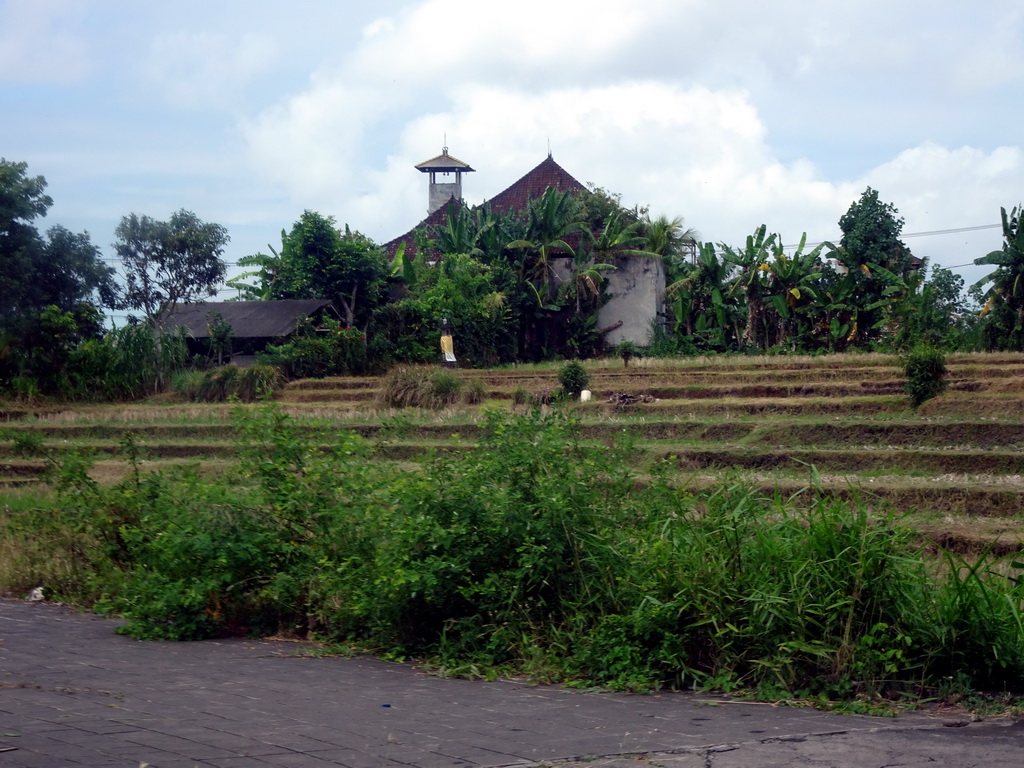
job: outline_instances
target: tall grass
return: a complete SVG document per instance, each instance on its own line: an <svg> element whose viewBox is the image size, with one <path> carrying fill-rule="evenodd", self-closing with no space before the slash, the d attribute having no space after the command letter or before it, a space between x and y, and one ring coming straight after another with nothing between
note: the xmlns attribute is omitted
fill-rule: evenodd
<svg viewBox="0 0 1024 768"><path fill-rule="evenodd" d="M411 366L401 365L393 368L386 374L382 382L378 398L381 403L396 408L416 407L431 409L437 409L452 405L459 401L464 385L463 381L457 373L446 369L427 366Z"/></svg>
<svg viewBox="0 0 1024 768"><path fill-rule="evenodd" d="M201 638L225 630L314 632L322 638L356 640L390 651L432 656L448 667L498 667L631 689L698 686L839 699L937 687L955 671L981 686L1024 684L1024 592L1016 560L966 563L951 556L944 574L930 572L900 518L871 513L864 503L823 497L812 487L790 497L762 495L739 482L726 482L699 494L674 487L668 467L655 466L644 484L629 469L632 446L627 435L599 447L581 443L579 424L566 415L487 413L478 451L438 455L413 472L397 473L374 458L374 445L350 433L312 429L269 404L239 411L241 473L215 483L188 472L131 473L117 486L103 487L89 481L80 459L60 459L52 475L60 497L54 509L6 514L0 521L1 550L16 566L0 573L0 589L51 584L56 595L118 611L128 618L127 631L139 637ZM36 525L46 534L26 539Z"/></svg>
<svg viewBox="0 0 1024 768"><path fill-rule="evenodd" d="M242 402L254 402L261 398L269 398L284 385L285 377L277 367L265 364L255 364L245 367L228 365L205 371L182 371L172 378L171 387L174 392L184 399L195 402L222 403L234 398Z"/></svg>

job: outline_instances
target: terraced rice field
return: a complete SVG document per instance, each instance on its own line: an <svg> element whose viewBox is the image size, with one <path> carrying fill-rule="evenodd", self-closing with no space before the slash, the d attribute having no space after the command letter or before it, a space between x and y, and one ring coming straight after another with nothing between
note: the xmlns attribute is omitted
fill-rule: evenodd
<svg viewBox="0 0 1024 768"><path fill-rule="evenodd" d="M636 360L626 369L619 360L588 363L594 400L575 406L586 439L604 442L634 436L636 469L641 480L653 461L667 462L682 483L693 489L740 477L770 493L792 494L816 479L829 494L860 497L879 507L889 505L907 513L924 538L969 553L991 545L1000 552L1021 549L1024 531L1024 354L952 356L949 391L915 412L910 411L897 359L884 355L656 360ZM163 398L141 403L65 408L0 408L0 494L26 493L38 486L43 460L17 457L17 447L36 438L50 451L86 450L99 457L94 472L100 480L114 480L126 467L118 452L128 431L143 449L147 467L159 468L173 462L194 462L212 474L232 464L235 454L232 406L191 404ZM431 451L474 450L481 408L513 408L514 395L556 390L558 365L460 372L465 379L480 379L487 397L481 406L457 406L441 412L389 410L377 403L380 380L372 377L294 381L276 398L289 413L357 431L375 442L380 459L407 469Z"/></svg>

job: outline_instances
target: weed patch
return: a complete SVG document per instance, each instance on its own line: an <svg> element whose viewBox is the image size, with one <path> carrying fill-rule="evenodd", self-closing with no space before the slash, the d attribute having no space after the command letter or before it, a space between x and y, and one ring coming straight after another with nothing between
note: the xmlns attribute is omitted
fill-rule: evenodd
<svg viewBox="0 0 1024 768"><path fill-rule="evenodd" d="M1024 683L1023 564L1013 556L964 559L948 552L946 569L930 571L911 528L901 518L877 514L852 491L845 499L822 492L816 471L809 486L788 495L765 493L729 479L694 493L677 489L671 467L660 462L642 482L633 471L635 447L627 432L607 436L602 444L585 442L578 421L570 414L486 412L474 451L439 453L404 473L380 461L369 442L355 434L300 421L275 405L235 409L240 464L234 476L214 482L189 467L140 472L141 453L130 439L123 445L129 470L121 482L103 486L89 477L90 459L71 453L49 455L56 501L6 509L0 519L0 590L18 592L43 584L55 596L121 614L134 637L188 639L228 632L284 633L373 648L395 657L431 657L445 670L473 670L484 678L498 669L631 690L697 686L843 702L935 687L956 670L974 686L1007 687ZM416 427L396 418L395 435Z"/></svg>

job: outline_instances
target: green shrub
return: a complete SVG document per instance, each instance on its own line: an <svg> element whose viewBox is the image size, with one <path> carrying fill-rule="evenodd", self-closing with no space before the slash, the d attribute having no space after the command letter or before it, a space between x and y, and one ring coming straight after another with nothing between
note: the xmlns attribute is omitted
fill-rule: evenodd
<svg viewBox="0 0 1024 768"><path fill-rule="evenodd" d="M464 383L457 373L447 369L424 366L395 366L384 377L378 397L382 403L396 408L413 407L435 409L454 404L459 401Z"/></svg>
<svg viewBox="0 0 1024 768"><path fill-rule="evenodd" d="M590 378L589 374L579 361L571 361L563 366L558 375L558 379L565 394L573 399L579 399L581 392L586 389Z"/></svg>
<svg viewBox="0 0 1024 768"><path fill-rule="evenodd" d="M171 390L180 397L188 401L199 401L205 374L202 370L182 370L173 374L171 378Z"/></svg>
<svg viewBox="0 0 1024 768"><path fill-rule="evenodd" d="M632 341L624 340L615 346L613 351L616 356L621 357L624 363L624 367L628 367L630 360L641 355L641 351Z"/></svg>
<svg viewBox="0 0 1024 768"><path fill-rule="evenodd" d="M912 407L917 408L926 401L939 395L947 388L945 355L939 350L931 346L921 344L914 347L903 359L903 368L907 380L905 388L910 396Z"/></svg>
<svg viewBox="0 0 1024 768"><path fill-rule="evenodd" d="M284 385L284 376L278 368L269 365L257 363L240 369L234 393L242 402L254 402L258 399L271 397Z"/></svg>
<svg viewBox="0 0 1024 768"><path fill-rule="evenodd" d="M383 378L378 396L381 402L395 408L415 407L420 405L422 401L425 376L423 367L415 366L398 365L391 368Z"/></svg>
<svg viewBox="0 0 1024 768"><path fill-rule="evenodd" d="M513 405L525 405L530 402L530 393L523 385L518 385L512 394L512 401Z"/></svg>
<svg viewBox="0 0 1024 768"><path fill-rule="evenodd" d="M439 408L454 404L459 401L464 382L457 374L447 369L442 368L432 370L428 377L425 389L425 398L424 407Z"/></svg>
<svg viewBox="0 0 1024 768"><path fill-rule="evenodd" d="M669 469L655 466L637 483L628 436L606 445L582 442L580 424L569 414L487 412L478 450L437 454L413 472L399 472L375 458L359 436L297 421L270 404L236 411L241 470L227 480L210 481L191 469L129 474L117 486L101 486L89 477L87 460L71 454L50 456L57 504L36 514L0 513L0 555L19 570L0 568L4 584L53 586L55 596L95 602L127 617L126 631L137 637L194 638L231 630L317 632L326 639L355 639L392 653L428 655L448 666L524 669L627 689L703 686L834 701L928 689L957 674L970 684L1001 688L1024 684L1024 564L983 555L970 563L950 553L940 575L927 567L914 535L901 521L859 501L830 498L810 488L788 499L727 481L699 494L679 490ZM433 369L414 369L414 382L431 382Z"/></svg>
<svg viewBox="0 0 1024 768"><path fill-rule="evenodd" d="M180 396L191 401L206 402L225 402L233 397L243 402L253 402L263 397L270 398L284 383L284 375L276 368L266 364L258 363L245 367L228 365L206 371L181 371L172 378L172 389Z"/></svg>
<svg viewBox="0 0 1024 768"><path fill-rule="evenodd" d="M257 355L258 362L277 367L288 379L309 378L322 378L326 376L358 374L366 373L367 364L365 335L357 329L342 326L338 321L326 319L316 328L308 319L299 326L293 339L286 344L268 346L265 351Z"/></svg>
<svg viewBox="0 0 1024 768"><path fill-rule="evenodd" d="M198 400L211 403L226 402L230 395L235 392L240 374L240 369L233 365L228 365L206 371L198 389Z"/></svg>
<svg viewBox="0 0 1024 768"><path fill-rule="evenodd" d="M476 405L480 403L485 399L486 393L486 388L484 382L479 379L472 379L466 384L463 396L464 401L468 404L472 405Z"/></svg>

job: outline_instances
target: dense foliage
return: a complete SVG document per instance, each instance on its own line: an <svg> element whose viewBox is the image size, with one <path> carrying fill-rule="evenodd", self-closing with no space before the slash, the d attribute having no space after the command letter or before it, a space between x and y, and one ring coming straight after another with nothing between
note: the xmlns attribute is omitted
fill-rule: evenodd
<svg viewBox="0 0 1024 768"><path fill-rule="evenodd" d="M300 322L291 340L281 345L269 345L266 350L257 356L258 362L276 367L289 379L308 378L320 378L331 375L355 375L365 373L367 367L365 334L354 328L342 326L341 322L326 318L316 326L307 318Z"/></svg>
<svg viewBox="0 0 1024 768"><path fill-rule="evenodd" d="M601 446L581 443L576 422L564 415L490 413L478 451L440 455L412 471L399 472L374 458L374 445L354 435L298 423L273 406L239 410L241 476L207 480L191 469L130 473L119 485L103 488L88 478L86 463L72 455L52 459L57 508L3 513L0 531L20 580L2 588L22 590L44 583L55 597L94 604L126 616L125 632L140 638L201 638L228 630L310 632L323 640L356 641L399 655L427 655L454 670L504 669L633 689L667 686L750 687L770 696L806 695L836 698L937 685L953 676L971 685L1002 687L1024 683L1023 583L1019 563L983 557L970 566L951 555L940 576L927 569L899 520L818 493L813 486L791 497L766 498L735 482L697 494L678 489L656 465L643 484L628 470L629 438ZM137 470L138 451L130 437L124 445Z"/></svg>
<svg viewBox="0 0 1024 768"><path fill-rule="evenodd" d="M946 378L947 370L945 356L939 349L922 343L911 349L903 358L903 367L907 380L906 389L910 397L912 407L917 408L925 402L939 395L946 389L947 383Z"/></svg>
<svg viewBox="0 0 1024 768"><path fill-rule="evenodd" d="M962 277L914 258L900 238L904 220L870 186L840 219L840 244L785 246L782 236L761 225L741 244L702 242L681 218L651 217L645 208L623 206L619 197L599 188L579 194L549 189L521 211L502 213L450 203L441 225L425 228L398 249L389 268L382 248L347 226L339 230L334 218L307 210L283 235L280 249L239 259L252 270L228 281L246 299L330 298L343 318L335 328L302 330L286 343L269 347L261 359L291 378L384 371L396 364L437 362L441 324L451 327L459 366L483 367L527 361L584 359L609 353L624 357L724 353L820 353L849 350L906 352L921 343L943 350L1024 349L1024 232L1021 209L1002 210L1004 247L976 261L995 268L964 297ZM223 363L239 330L211 316L208 355L186 361L171 338L165 351L157 322L168 306L206 296L223 278L227 231L182 209L165 222L131 214L117 227L115 248L124 265L125 283L120 287L87 236L55 227L40 236L33 223L52 206L43 177L29 177L25 164L0 160L0 270L6 288L0 296L0 392L19 397L100 398L165 389L174 371ZM655 322L649 346L609 349L598 321L609 273L632 259L660 259L667 277L663 315ZM103 330L101 306L139 310L156 332L148 343L136 343L146 335ZM121 384L90 387L89 377L119 378L104 365L131 350L152 356L133 365L156 376L145 388L127 374ZM126 372L133 364L110 362Z"/></svg>
<svg viewBox="0 0 1024 768"><path fill-rule="evenodd" d="M43 235L36 229L35 220L46 215L54 201L44 191L47 183L42 176L28 176L26 164L0 159L0 338L0 389L24 390L40 392L53 390L51 383L40 378L61 378L70 363L69 354L73 345L101 338L102 326L99 307L114 304L116 294L113 270L103 263L99 249L92 244L87 233L75 234L58 225L51 228Z"/></svg>
<svg viewBox="0 0 1024 768"><path fill-rule="evenodd" d="M51 397L69 400L97 400L141 397L166 387L171 375L188 364L184 339L174 334L160 334L152 323L107 330L101 308L139 309L152 321L171 304L205 295L223 278L224 265L219 257L228 238L222 226L204 223L187 211L179 211L166 223L130 214L118 226L116 250L124 265L124 283L120 285L87 233L75 234L57 225L43 236L35 229L34 220L45 215L54 202L45 192L45 178L28 176L26 164L0 160L0 326L0 393L22 398Z"/></svg>
<svg viewBox="0 0 1024 768"><path fill-rule="evenodd" d="M228 285L239 290L244 299L259 300L324 298L331 300L342 314L345 327L365 327L371 311L382 299L387 271L385 259L381 251L370 239L346 226L343 231L338 229L334 218L306 210L288 233L283 230L280 252L270 247L271 255L257 254L241 258L238 265L259 268L234 278ZM255 284L247 283L254 278Z"/></svg>
<svg viewBox="0 0 1024 768"><path fill-rule="evenodd" d="M1024 349L1024 207L1015 207L1009 215L1004 208L1000 211L1004 243L1002 248L976 260L975 264L995 266L994 270L974 286L978 290L987 284L989 286L982 314L987 320L983 328L986 349L1015 350Z"/></svg>

